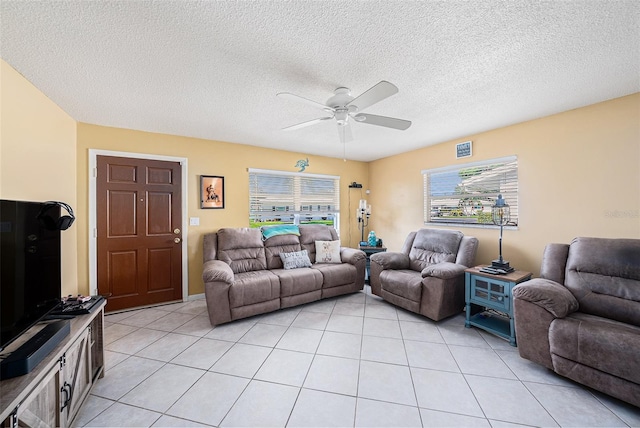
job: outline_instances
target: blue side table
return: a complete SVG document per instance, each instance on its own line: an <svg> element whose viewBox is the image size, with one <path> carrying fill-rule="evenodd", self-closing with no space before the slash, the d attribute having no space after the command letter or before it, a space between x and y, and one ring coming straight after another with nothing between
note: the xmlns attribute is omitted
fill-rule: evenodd
<svg viewBox="0 0 640 428"><path fill-rule="evenodd" d="M515 271L502 275L495 275L481 272L478 270L487 265L481 265L465 270L465 297L466 305L465 310L466 314L465 327L469 328L473 326L480 328L508 340L512 346L516 346L516 341L513 316L512 291L516 284L531 279L532 273L523 271Z"/></svg>
<svg viewBox="0 0 640 428"><path fill-rule="evenodd" d="M379 247L375 246L359 246L359 249L365 253L366 257L366 270L365 283L369 283L370 271L370 255L381 252L386 252L387 248L383 246Z"/></svg>

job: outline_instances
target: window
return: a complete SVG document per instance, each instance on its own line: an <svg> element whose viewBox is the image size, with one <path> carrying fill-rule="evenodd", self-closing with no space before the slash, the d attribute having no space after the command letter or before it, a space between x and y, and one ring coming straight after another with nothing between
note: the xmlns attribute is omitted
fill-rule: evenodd
<svg viewBox="0 0 640 428"><path fill-rule="evenodd" d="M263 225L282 224L327 224L339 230L339 188L340 180L338 176L286 172L255 169L249 169L250 227L259 227Z"/></svg>
<svg viewBox="0 0 640 428"><path fill-rule="evenodd" d="M432 224L466 224L492 225L491 209L499 193L510 207L511 218L507 225L518 226L518 182L517 157L509 157L480 162L422 171L424 183L424 222Z"/></svg>

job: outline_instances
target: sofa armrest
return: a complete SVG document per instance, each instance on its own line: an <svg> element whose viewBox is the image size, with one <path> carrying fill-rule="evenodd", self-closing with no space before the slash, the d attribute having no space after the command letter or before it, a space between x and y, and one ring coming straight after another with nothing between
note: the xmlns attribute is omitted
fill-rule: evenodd
<svg viewBox="0 0 640 428"><path fill-rule="evenodd" d="M434 277L442 279L451 279L463 274L466 268L465 266L459 264L448 262L442 262L428 266L421 271L422 278L430 277Z"/></svg>
<svg viewBox="0 0 640 428"><path fill-rule="evenodd" d="M571 292L567 288L560 284L551 280L540 278L537 278L521 283L514 287L513 292L513 298L529 302L544 309L557 318L563 318L573 312L577 311L579 306L578 302Z"/></svg>
<svg viewBox="0 0 640 428"><path fill-rule="evenodd" d="M232 321L229 296L229 290L234 281L234 273L228 264L219 260L209 260L204 263L202 276L205 288L205 295L209 317L212 326Z"/></svg>
<svg viewBox="0 0 640 428"><path fill-rule="evenodd" d="M203 266L203 272L202 276L205 283L214 282L223 282L231 285L234 281L234 274L229 265L223 261L217 260L210 260L205 262Z"/></svg>
<svg viewBox="0 0 640 428"><path fill-rule="evenodd" d="M371 255L370 258L371 263L375 263L380 266L381 270L394 269L410 269L410 263L409 256L403 253L399 252L380 252Z"/></svg>
<svg viewBox="0 0 640 428"><path fill-rule="evenodd" d="M343 263L348 263L354 265L356 265L359 261L366 260L366 256L364 252L360 250L352 248L346 247L341 247L340 252L340 256Z"/></svg>

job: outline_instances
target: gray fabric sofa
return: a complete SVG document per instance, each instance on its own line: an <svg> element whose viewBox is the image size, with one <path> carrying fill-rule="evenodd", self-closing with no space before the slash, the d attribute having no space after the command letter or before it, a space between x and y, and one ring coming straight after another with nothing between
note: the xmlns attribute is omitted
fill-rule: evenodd
<svg viewBox="0 0 640 428"><path fill-rule="evenodd" d="M464 235L458 231L425 228L409 234L404 243L401 252L383 252L370 255L370 283L372 292L393 304L436 321L463 312L465 300L464 270L474 264L478 242L476 238Z"/></svg>
<svg viewBox="0 0 640 428"><path fill-rule="evenodd" d="M343 247L339 248L341 263L316 263L316 241L337 241L338 237L334 228L323 225L299 225L299 235L289 234L273 236L265 240L260 229L242 228L224 228L204 236L204 254L203 277L208 312L212 326L247 317L343 294L359 291L364 288L366 256L361 250ZM307 250L312 267L284 269L280 254L294 252Z"/></svg>
<svg viewBox="0 0 640 428"><path fill-rule="evenodd" d="M524 282L513 288L515 326L520 356L542 365L565 377L640 407L640 239L613 239L580 237L573 240L570 244L550 244L545 247L540 277Z"/></svg>

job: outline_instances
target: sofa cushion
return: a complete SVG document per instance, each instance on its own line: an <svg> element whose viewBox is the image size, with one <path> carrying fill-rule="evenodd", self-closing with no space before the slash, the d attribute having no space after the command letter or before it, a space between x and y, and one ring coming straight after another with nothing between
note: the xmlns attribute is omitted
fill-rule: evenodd
<svg viewBox="0 0 640 428"><path fill-rule="evenodd" d="M234 273L239 273L262 270L267 268L264 246L262 240L262 235L260 229L242 228L230 228L228 229L220 229L217 234L218 245L217 252L218 259L230 265L231 268Z"/></svg>
<svg viewBox="0 0 640 428"><path fill-rule="evenodd" d="M302 250L298 235L288 234L286 235L276 235L264 241L265 254L267 265L267 269L279 269L283 268L283 263L280 254L285 253L297 252Z"/></svg>
<svg viewBox="0 0 640 428"><path fill-rule="evenodd" d="M341 263L340 250L340 241L315 241L316 253L316 263Z"/></svg>
<svg viewBox="0 0 640 428"><path fill-rule="evenodd" d="M565 285L578 300L580 312L596 315L635 325L640 327L640 262L640 239L612 239L581 237L573 240L570 246L565 275Z"/></svg>
<svg viewBox="0 0 640 428"><path fill-rule="evenodd" d="M298 295L322 289L323 276L318 270L309 268L301 268L299 269L292 269L288 270L284 269L277 269L270 271L280 279L280 297L286 297Z"/></svg>
<svg viewBox="0 0 640 428"><path fill-rule="evenodd" d="M282 260L284 269L296 269L306 267L311 267L312 265L309 259L307 250L303 250L299 251L286 253L283 252L279 255Z"/></svg>
<svg viewBox="0 0 640 428"><path fill-rule="evenodd" d="M278 276L266 270L255 271L239 273L235 275L235 280L229 290L230 308L236 308L280 298L280 282Z"/></svg>
<svg viewBox="0 0 640 428"><path fill-rule="evenodd" d="M422 294L422 274L413 270L405 269L403 270L385 270L380 273L381 288L389 293L402 297L405 299L415 302L420 302Z"/></svg>
<svg viewBox="0 0 640 428"><path fill-rule="evenodd" d="M300 242L302 249L306 249L308 251L311 262L316 264L316 254L315 241L331 241L338 240L337 233L333 227L320 224L313 225L299 225L300 235Z"/></svg>
<svg viewBox="0 0 640 428"><path fill-rule="evenodd" d="M635 326L592 315L576 312L565 318L554 320L551 324L549 332L550 354L559 356L563 358L640 384L640 339L640 328Z"/></svg>
<svg viewBox="0 0 640 428"><path fill-rule="evenodd" d="M355 266L347 263L336 264L330 263L315 263L312 268L321 272L323 277L322 288L329 288L356 283L357 270Z"/></svg>
<svg viewBox="0 0 640 428"><path fill-rule="evenodd" d="M409 255L411 269L417 271L421 271L426 267L430 265L442 262L450 262L455 263L460 243L464 235L460 232L456 231L433 229L420 229L416 233Z"/></svg>

